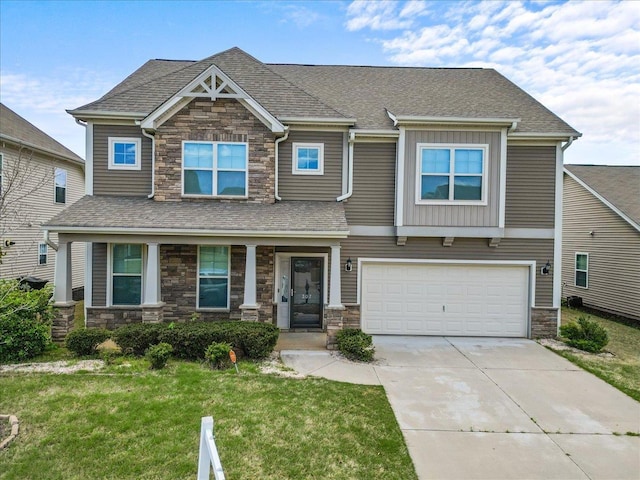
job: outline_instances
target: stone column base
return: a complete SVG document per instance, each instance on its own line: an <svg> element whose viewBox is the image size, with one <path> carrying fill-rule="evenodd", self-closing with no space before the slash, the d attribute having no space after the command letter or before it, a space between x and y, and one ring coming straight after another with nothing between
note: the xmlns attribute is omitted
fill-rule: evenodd
<svg viewBox="0 0 640 480"><path fill-rule="evenodd" d="M327 331L327 343L326 345L328 350L335 350L337 347L336 337L339 331L344 328L343 315L345 308L343 307L325 307L324 312L326 329Z"/></svg>
<svg viewBox="0 0 640 480"><path fill-rule="evenodd" d="M143 306L142 311L142 323L163 323L163 308L162 304L157 306Z"/></svg>
<svg viewBox="0 0 640 480"><path fill-rule="evenodd" d="M259 311L260 305L254 305L250 306L240 305L241 315L241 321L259 322Z"/></svg>
<svg viewBox="0 0 640 480"><path fill-rule="evenodd" d="M550 307L535 307L531 309L531 339L544 338L553 338L557 336L558 332L558 309Z"/></svg>
<svg viewBox="0 0 640 480"><path fill-rule="evenodd" d="M54 304L54 317L51 329L52 340L57 343L63 343L67 334L72 330L74 324L75 308L76 302L68 302L70 303L58 304Z"/></svg>

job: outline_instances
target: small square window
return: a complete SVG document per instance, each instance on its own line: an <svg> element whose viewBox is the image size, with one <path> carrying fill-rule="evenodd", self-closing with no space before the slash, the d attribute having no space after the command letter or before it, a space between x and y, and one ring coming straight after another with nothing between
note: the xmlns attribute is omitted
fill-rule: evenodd
<svg viewBox="0 0 640 480"><path fill-rule="evenodd" d="M323 175L324 167L324 145L320 143L319 144L303 143L293 143L292 152L292 174L297 175Z"/></svg>
<svg viewBox="0 0 640 480"><path fill-rule="evenodd" d="M55 203L63 204L66 203L67 175L66 170L58 168L55 168Z"/></svg>
<svg viewBox="0 0 640 480"><path fill-rule="evenodd" d="M141 166L140 159L141 151L141 138L136 138L109 137L109 169L119 169L140 170Z"/></svg>
<svg viewBox="0 0 640 480"><path fill-rule="evenodd" d="M47 259L48 253L47 244L45 243L39 243L38 248L38 264L41 265L46 265L47 263Z"/></svg>

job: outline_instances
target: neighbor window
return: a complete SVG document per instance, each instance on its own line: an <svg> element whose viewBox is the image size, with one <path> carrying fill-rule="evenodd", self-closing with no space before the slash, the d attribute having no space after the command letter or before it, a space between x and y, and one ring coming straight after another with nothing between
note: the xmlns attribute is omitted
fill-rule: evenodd
<svg viewBox="0 0 640 480"><path fill-rule="evenodd" d="M183 194L188 195L211 196L233 196L246 197L247 189L248 145L244 143L218 142L183 142Z"/></svg>
<svg viewBox="0 0 640 480"><path fill-rule="evenodd" d="M293 143L293 150L292 173L295 175L323 175L324 159L324 144L308 143Z"/></svg>
<svg viewBox="0 0 640 480"><path fill-rule="evenodd" d="M67 177L67 171L59 168L55 168L55 203L59 203L62 204L66 203Z"/></svg>
<svg viewBox="0 0 640 480"><path fill-rule="evenodd" d="M47 256L48 252L47 245L46 243L39 243L38 246L38 264L41 265L46 265L47 263Z"/></svg>
<svg viewBox="0 0 640 480"><path fill-rule="evenodd" d="M588 288L588 275L589 257L587 253L576 253L575 258L575 286L579 287Z"/></svg>
<svg viewBox="0 0 640 480"><path fill-rule="evenodd" d="M475 203L485 203L485 188L487 145L458 145L418 144L417 153L417 167L418 173L417 192L417 203L442 203L446 202Z"/></svg>
<svg viewBox="0 0 640 480"><path fill-rule="evenodd" d="M198 308L207 309L229 309L229 268L230 262L229 247L223 246L200 246L198 254Z"/></svg>
<svg viewBox="0 0 640 480"><path fill-rule="evenodd" d="M142 245L138 244L114 244L112 247L112 305L137 305L141 304L142 292Z"/></svg>
<svg viewBox="0 0 640 480"><path fill-rule="evenodd" d="M123 169L140 170L141 166L140 155L141 157L141 138L136 138L109 137L108 151L109 159L108 169Z"/></svg>
<svg viewBox="0 0 640 480"><path fill-rule="evenodd" d="M3 156L4 155L0 154L0 195L2 194L3 178Z"/></svg>

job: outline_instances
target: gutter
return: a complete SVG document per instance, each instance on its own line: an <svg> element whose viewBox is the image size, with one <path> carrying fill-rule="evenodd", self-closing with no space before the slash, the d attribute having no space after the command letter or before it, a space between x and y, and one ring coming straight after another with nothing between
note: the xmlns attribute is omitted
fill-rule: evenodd
<svg viewBox="0 0 640 480"><path fill-rule="evenodd" d="M353 153L354 149L355 135L356 135L354 131L350 131L348 142L348 185L347 192L341 196L337 197L336 201L340 202L347 199L351 197L353 193Z"/></svg>
<svg viewBox="0 0 640 480"><path fill-rule="evenodd" d="M274 196L277 201L281 201L283 199L279 195L279 143L280 143L288 139L289 135L289 131L288 127L285 127L285 135L275 140L275 177Z"/></svg>
<svg viewBox="0 0 640 480"><path fill-rule="evenodd" d="M579 137L576 137L570 136L568 142L564 144L561 148L561 149L563 152L568 148L570 147L574 140L578 138Z"/></svg>
<svg viewBox="0 0 640 480"><path fill-rule="evenodd" d="M141 131L143 135L151 140L152 150L152 164L151 168L152 172L152 178L151 193L146 198L152 199L155 194L155 139L154 135L147 133L143 127Z"/></svg>
<svg viewBox="0 0 640 480"><path fill-rule="evenodd" d="M51 240L49 236L49 230L44 229L43 234L43 238L45 243L49 246L55 251L57 252L58 250L59 245L56 244L52 241Z"/></svg>

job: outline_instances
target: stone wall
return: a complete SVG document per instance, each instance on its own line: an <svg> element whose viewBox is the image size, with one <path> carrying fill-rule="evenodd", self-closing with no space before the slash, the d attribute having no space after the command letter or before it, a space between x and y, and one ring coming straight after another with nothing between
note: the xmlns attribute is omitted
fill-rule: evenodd
<svg viewBox="0 0 640 480"><path fill-rule="evenodd" d="M535 307L531 309L531 339L544 338L553 338L557 336L558 326L558 308Z"/></svg>
<svg viewBox="0 0 640 480"><path fill-rule="evenodd" d="M249 162L248 169L248 198L237 201L259 203L275 203L275 137L271 131L235 99L219 99L214 102L207 99L194 99L157 129L155 137L156 154L155 177L155 201L179 201L184 200L181 195L182 189L182 142L191 140L196 141L216 141L247 142Z"/></svg>
<svg viewBox="0 0 640 480"><path fill-rule="evenodd" d="M142 323L142 307L87 307L86 324L87 328L106 328L111 330L118 327L134 323Z"/></svg>

